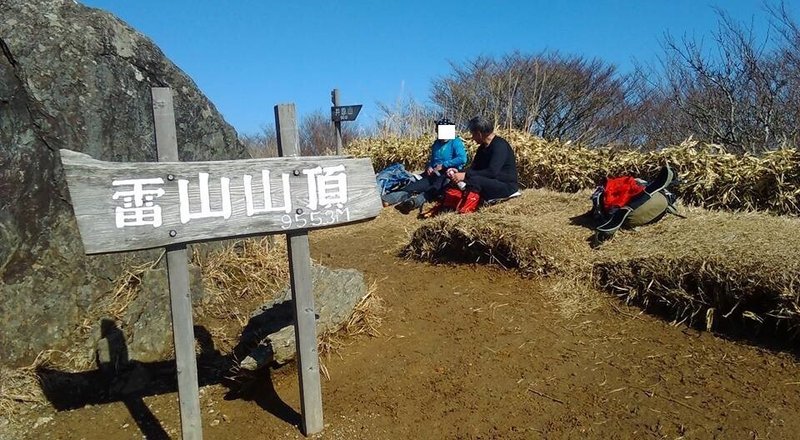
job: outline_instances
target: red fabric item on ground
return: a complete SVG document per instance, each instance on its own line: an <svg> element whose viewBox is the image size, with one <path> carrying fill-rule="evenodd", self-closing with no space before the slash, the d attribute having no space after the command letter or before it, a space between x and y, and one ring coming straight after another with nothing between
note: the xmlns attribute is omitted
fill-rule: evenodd
<svg viewBox="0 0 800 440"><path fill-rule="evenodd" d="M463 194L461 190L455 187L447 187L444 192L444 197L442 203L442 207L448 209L457 210L460 202L462 198Z"/></svg>
<svg viewBox="0 0 800 440"><path fill-rule="evenodd" d="M633 177L624 176L623 177L609 178L606 183L603 195L603 209L607 212L613 208L620 208L627 205L632 198L644 191L644 187L637 182Z"/></svg>
<svg viewBox="0 0 800 440"><path fill-rule="evenodd" d="M459 214L463 214L475 212L478 208L480 201L480 196L478 192L472 191L467 191L463 196L458 206L457 210Z"/></svg>

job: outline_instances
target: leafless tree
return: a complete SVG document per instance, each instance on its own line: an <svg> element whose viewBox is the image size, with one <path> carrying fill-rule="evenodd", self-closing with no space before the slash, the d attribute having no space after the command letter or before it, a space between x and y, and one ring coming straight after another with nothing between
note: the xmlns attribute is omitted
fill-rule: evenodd
<svg viewBox="0 0 800 440"><path fill-rule="evenodd" d="M630 111L627 101L629 90L627 77L618 74L615 67L596 59L562 55L556 52L527 55L516 52L498 59L481 56L462 64L452 63L452 73L433 81L432 101L459 120L466 120L475 115L481 115L493 119L499 127L525 130L549 139L577 140L589 144L620 141L626 128L625 120Z"/></svg>
<svg viewBox="0 0 800 440"><path fill-rule="evenodd" d="M336 154L336 137L333 124L330 120L330 115L320 111L316 111L303 116L298 127L301 155L312 156ZM277 138L274 124L266 124L256 133L241 135L240 139L246 146L253 158L278 157ZM358 136L358 126L353 122L342 122L342 142L344 147Z"/></svg>
<svg viewBox="0 0 800 440"><path fill-rule="evenodd" d="M278 155L276 131L273 124L264 124L257 133L243 134L239 136L240 140L245 146L253 158L258 158L277 157Z"/></svg>
<svg viewBox="0 0 800 440"><path fill-rule="evenodd" d="M713 33L711 47L707 48L697 39L684 37L679 40L669 35L664 38L665 59L664 70L667 81L667 93L680 113L673 115L661 115L671 122L672 129L683 134L693 134L704 140L723 144L737 151L755 153L779 147L788 141L797 141L797 66L792 66L792 58L797 49L791 42L793 21L782 21L788 39L782 44L768 35L757 41L752 28L736 22L722 10L718 10L718 29Z"/></svg>
<svg viewBox="0 0 800 440"><path fill-rule="evenodd" d="M385 136L389 135L405 137L419 137L433 133L434 127L434 120L443 116L438 112L431 108L418 103L412 97L400 97L394 104L378 103L378 108L380 112L376 125L376 134L380 136Z"/></svg>
<svg viewBox="0 0 800 440"><path fill-rule="evenodd" d="M311 156L335 154L337 144L336 135L333 123L330 119L330 113L326 113L322 111L316 111L303 116L299 126L300 146L302 154ZM344 149L350 142L358 136L358 127L354 121L341 122L342 138L342 143Z"/></svg>

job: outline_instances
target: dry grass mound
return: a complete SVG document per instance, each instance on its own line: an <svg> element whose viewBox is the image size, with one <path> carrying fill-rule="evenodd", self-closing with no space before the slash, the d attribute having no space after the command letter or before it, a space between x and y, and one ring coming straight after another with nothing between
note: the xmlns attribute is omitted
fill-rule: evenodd
<svg viewBox="0 0 800 440"><path fill-rule="evenodd" d="M543 188L564 192L573 192L593 188L607 176L633 175L646 178L653 175L664 162L669 162L677 172L682 183L677 188L685 203L707 208L736 211L756 210L795 215L800 214L800 152L791 147L757 156L728 154L723 146L701 144L690 139L677 146L670 146L654 152L605 148L588 148L567 142L547 141L523 132L499 132L509 141L516 152L520 184L528 188ZM417 170L424 168L431 139L376 138L355 140L348 149L349 154L372 158L375 169L379 170L394 162L403 163L408 169ZM466 141L471 157L474 153L474 142Z"/></svg>
<svg viewBox="0 0 800 440"><path fill-rule="evenodd" d="M693 209L686 220L666 221L624 234L601 247L595 266L593 278L598 286L621 295L627 300L651 308L671 311L677 320L703 325L708 329L745 322L764 323L795 336L800 328L800 261L796 257L800 252L800 242L796 238L800 228L799 220L752 213L736 215Z"/></svg>
<svg viewBox="0 0 800 440"><path fill-rule="evenodd" d="M486 208L472 215L446 214L427 221L414 231L402 254L406 256L434 262L448 261L490 263L519 270L522 274L543 276L574 270L574 266L587 265L590 249L585 241L591 233L576 220L570 223L570 218L577 218L586 212L587 195L559 193L541 190L524 191L522 196L504 203Z"/></svg>
<svg viewBox="0 0 800 440"><path fill-rule="evenodd" d="M633 230L622 230L611 240L594 249L590 226L582 215L589 208L588 193L572 195L541 190L527 190L520 198L465 216L449 215L426 222L413 233L403 252L407 256L430 261L486 262L517 269L526 275L549 276L567 286L594 286L619 295L627 301L667 314L676 320L705 325L708 329L717 328L724 323L740 327L741 323L755 322L771 326L793 338L800 327L800 261L795 256L800 254L800 242L795 237L800 230L800 219L757 213L734 214L695 208L688 210L686 219L669 216L658 223Z"/></svg>

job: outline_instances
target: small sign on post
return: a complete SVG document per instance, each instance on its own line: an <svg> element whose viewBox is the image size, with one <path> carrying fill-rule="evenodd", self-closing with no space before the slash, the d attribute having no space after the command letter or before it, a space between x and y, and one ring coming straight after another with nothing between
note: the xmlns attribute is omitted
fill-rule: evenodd
<svg viewBox="0 0 800 440"><path fill-rule="evenodd" d="M360 112L362 105L350 105L346 106L335 106L331 107L331 120L335 122L346 121L354 121L357 117Z"/></svg>
<svg viewBox="0 0 800 440"><path fill-rule="evenodd" d="M85 154L63 149L60 154L75 215L86 254L96 254L166 247L182 426L182 438L195 440L202 438L192 316L186 260L186 243L278 233L287 234L293 296L295 301L296 335L304 434L308 435L322 430L322 411L319 378L314 307L311 289L307 231L366 220L376 217L382 208L374 178L374 170L369 159L332 156L316 157L287 157L263 159L202 162L178 162L172 95L170 88L153 88L153 105L159 162L125 163L98 161ZM298 149L296 117L293 105L275 107L280 152L296 156Z"/></svg>
<svg viewBox="0 0 800 440"><path fill-rule="evenodd" d="M333 106L331 108L331 119L334 123L335 134L337 142L336 152L337 156L342 154L342 144L341 121L355 121L363 105L358 105L340 106L340 94L339 89L334 89L331 93L331 98Z"/></svg>

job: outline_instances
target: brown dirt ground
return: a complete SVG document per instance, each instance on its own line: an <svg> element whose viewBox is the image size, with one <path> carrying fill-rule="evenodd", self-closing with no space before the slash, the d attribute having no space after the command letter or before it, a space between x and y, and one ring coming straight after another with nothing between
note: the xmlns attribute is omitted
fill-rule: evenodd
<svg viewBox="0 0 800 440"><path fill-rule="evenodd" d="M601 439L794 439L800 431L800 359L796 353L772 350L675 325L620 303L616 298L591 291L586 300L600 305L569 316L547 290L552 281L520 278L515 272L492 267L435 265L399 259L395 254L417 221L387 208L376 221L311 233L312 257L326 266L361 269L390 309L378 337L348 338L335 355L323 360L331 379L323 379L325 430L312 438L331 439ZM225 399L227 387L211 384L200 389L205 439L303 439L298 429L299 395L296 372L290 367L264 378L249 398ZM109 439L180 438L177 393L171 392L132 401L94 405L57 413L28 434L34 439Z"/></svg>

